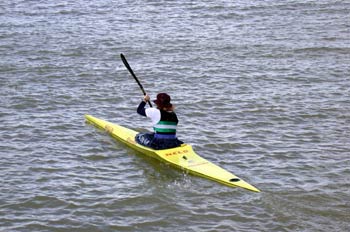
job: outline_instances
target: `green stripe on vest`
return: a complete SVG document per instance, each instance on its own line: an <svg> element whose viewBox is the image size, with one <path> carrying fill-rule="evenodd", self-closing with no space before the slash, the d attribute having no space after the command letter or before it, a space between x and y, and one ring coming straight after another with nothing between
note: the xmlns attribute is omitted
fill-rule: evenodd
<svg viewBox="0 0 350 232"><path fill-rule="evenodd" d="M176 122L166 121L159 121L155 126L154 124L154 128L155 132L166 133L176 133L177 125L177 123Z"/></svg>
<svg viewBox="0 0 350 232"><path fill-rule="evenodd" d="M156 124L159 125L157 124L162 125L177 125L177 123L176 122L168 121L160 121Z"/></svg>

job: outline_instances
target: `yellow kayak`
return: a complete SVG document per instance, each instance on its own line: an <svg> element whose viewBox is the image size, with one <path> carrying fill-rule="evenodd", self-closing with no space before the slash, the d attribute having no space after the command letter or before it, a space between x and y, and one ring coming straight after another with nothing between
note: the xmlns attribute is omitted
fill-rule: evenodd
<svg viewBox="0 0 350 232"><path fill-rule="evenodd" d="M144 154L157 159L177 168L188 171L191 174L203 177L231 187L239 187L256 192L261 192L258 189L236 176L222 168L201 157L194 152L191 145L184 144L180 147L162 150L155 150L151 148L140 145L135 141L135 137L138 132L97 118L90 115L85 115L86 121L97 127L105 130L114 138L132 148Z"/></svg>

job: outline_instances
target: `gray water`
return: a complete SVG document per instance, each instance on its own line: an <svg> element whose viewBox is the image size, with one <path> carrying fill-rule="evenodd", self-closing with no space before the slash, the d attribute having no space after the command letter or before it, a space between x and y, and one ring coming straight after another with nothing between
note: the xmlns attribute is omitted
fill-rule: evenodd
<svg viewBox="0 0 350 232"><path fill-rule="evenodd" d="M313 1L255 1L111 1L59 1L1 0L0 8L0 231L350 231L350 205L350 2L325 0ZM119 53L124 53L135 72L152 98L159 92L167 92L172 96L180 122L178 130L179 138L192 145L198 154L235 174L260 189L261 193L227 187L205 179L188 175L150 158L145 157L115 141L107 135L84 122L84 114L90 114L138 130L151 129L151 123L135 113L142 95L141 91L120 60Z"/></svg>

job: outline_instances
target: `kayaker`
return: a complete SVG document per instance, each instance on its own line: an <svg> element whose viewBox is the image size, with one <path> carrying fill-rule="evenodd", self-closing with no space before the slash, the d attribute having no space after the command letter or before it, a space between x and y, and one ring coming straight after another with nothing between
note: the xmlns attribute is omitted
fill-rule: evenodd
<svg viewBox="0 0 350 232"><path fill-rule="evenodd" d="M142 102L139 105L137 109L137 113L143 116L147 117L151 119L153 124L154 133L140 133L136 135L135 140L140 144L157 150L164 149L172 148L180 146L183 142L177 139L176 134L176 130L178 122L178 118L174 111L174 106L170 103L171 99L169 95L165 93L159 93L156 100L152 101L158 106L155 108L145 108L146 104L150 99L149 95L145 95Z"/></svg>

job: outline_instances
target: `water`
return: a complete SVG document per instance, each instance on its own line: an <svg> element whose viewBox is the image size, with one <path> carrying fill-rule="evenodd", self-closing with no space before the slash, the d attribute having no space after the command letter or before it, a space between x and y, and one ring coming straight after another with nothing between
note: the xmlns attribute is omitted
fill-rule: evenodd
<svg viewBox="0 0 350 232"><path fill-rule="evenodd" d="M349 231L350 211L350 125L350 1L344 1L161 1L55 1L3 0L0 4L0 121L0 225L1 231ZM179 138L193 145L198 154L234 173L263 191L259 193L226 187L211 181L188 175L134 152L84 122L83 115L87 113L139 130L151 127L135 112L142 93L123 65L119 57L122 52L153 99L158 92L168 92L172 97L180 119Z"/></svg>

